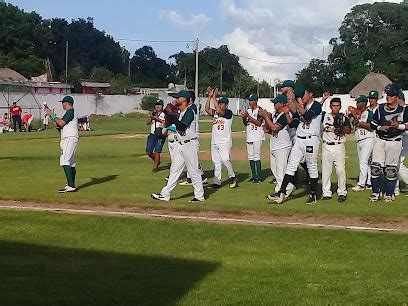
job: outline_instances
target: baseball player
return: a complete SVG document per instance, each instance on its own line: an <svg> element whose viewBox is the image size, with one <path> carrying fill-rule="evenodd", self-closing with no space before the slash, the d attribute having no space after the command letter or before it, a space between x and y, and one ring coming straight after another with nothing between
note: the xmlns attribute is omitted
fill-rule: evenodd
<svg viewBox="0 0 408 306"><path fill-rule="evenodd" d="M402 137L407 128L408 116L408 111L398 104L398 100L400 87L394 83L386 86L385 90L387 102L380 105L375 112L373 118L370 122L372 129L376 130L376 137L373 150L371 169L371 179L373 194L368 198L372 202L376 202L380 199L381 185L381 175L384 174L385 178L385 192L384 201L391 202L395 200L395 193L396 182L398 175L398 165L402 148Z"/></svg>
<svg viewBox="0 0 408 306"><path fill-rule="evenodd" d="M49 115L48 117L47 112L48 106L46 102L43 103L44 109L44 116L43 120L44 130L46 131L48 130L49 120Z"/></svg>
<svg viewBox="0 0 408 306"><path fill-rule="evenodd" d="M370 97L370 104L367 108L367 102L368 100L366 96L360 96L356 98L356 108L357 112L350 108L348 114L355 129L355 136L357 143L357 150L359 162L359 167L360 171L359 178L357 185L352 188L353 191L358 192L367 189L371 189L371 173L370 168L376 132L371 128L370 121L372 120L374 113L378 106L377 99L378 101L378 92L372 90L369 95Z"/></svg>
<svg viewBox="0 0 408 306"><path fill-rule="evenodd" d="M158 194L152 193L151 197L156 200L165 201L169 201L171 193L176 186L179 178L185 166L191 178L194 191L194 198L189 202L200 202L204 201L204 191L201 177L198 165L198 152L196 126L196 117L192 109L188 107L188 105L190 98L190 93L184 90L172 95L173 97L177 98L177 107L179 110L179 114L170 116L170 114L166 120L165 126L169 128L173 123L176 127L177 135L177 145L174 150L173 155L168 182Z"/></svg>
<svg viewBox="0 0 408 306"><path fill-rule="evenodd" d="M252 176L250 182L256 183L260 183L262 181L261 174L261 149L262 143L265 138L264 134L264 130L262 126L263 122L263 118L261 114L261 110L258 106L258 96L255 94L251 94L248 99L250 108L245 111L241 111L240 115L246 128L246 142L247 148L248 158L250 165Z"/></svg>
<svg viewBox="0 0 408 306"><path fill-rule="evenodd" d="M292 146L292 141L288 130L289 128L288 122L292 122L292 119L288 105L288 101L285 95L279 94L272 101L274 104L274 110L271 115L267 110L261 110L261 115L263 116L265 123L265 131L270 134L270 164L271 170L275 178L276 178L275 193L267 196L268 199L272 199L274 195L280 190L285 173L289 156ZM289 184L286 194L290 194L294 190L294 185Z"/></svg>
<svg viewBox="0 0 408 306"><path fill-rule="evenodd" d="M316 194L317 190L318 174L317 160L320 141L320 133L322 105L318 102L314 101L312 89L307 89L302 85L298 84L295 88L296 106L296 118L298 126L296 133L296 141L291 151L285 175L280 189L274 197L269 198L270 201L279 204L283 202L285 198L287 188L290 183L294 184L295 174L300 163L305 159L310 179L310 193L307 204L312 205L317 202L317 198Z"/></svg>
<svg viewBox="0 0 408 306"><path fill-rule="evenodd" d="M199 110L196 103L195 104L196 97L195 92L190 90L189 92L191 97L189 102L189 106L193 111L195 115L196 128L197 140L197 147L198 153L200 149L199 134ZM178 185L184 186L188 186L192 185L192 182L190 177L189 176L188 171L187 173L187 177L185 181L181 181ZM207 183L207 178L205 177L203 169L200 163L199 164L199 168L202 178L203 184Z"/></svg>
<svg viewBox="0 0 408 306"><path fill-rule="evenodd" d="M322 118L323 132L322 136L323 140L322 151L322 191L323 199L332 199L331 182L331 178L333 163L335 167L338 180L338 187L337 191L338 197L338 202L345 202L347 194L345 164L345 150L346 134L351 134L351 128L349 119L342 113L340 113L341 106L341 102L340 98L332 98L330 102L331 113L322 112Z"/></svg>
<svg viewBox="0 0 408 306"><path fill-rule="evenodd" d="M212 187L217 188L221 187L222 169L222 165L226 166L229 178L229 187L234 189L237 185L237 180L230 160L230 156L232 145L232 131L233 113L228 108L229 101L227 97L221 97L217 100L218 93L218 89L210 89L209 92L205 107L205 111L211 116L213 116L212 136L211 143L211 155L214 166L214 181ZM210 102L213 101L215 110L211 109Z"/></svg>
<svg viewBox="0 0 408 306"><path fill-rule="evenodd" d="M60 165L63 169L67 180L67 186L57 191L61 193L76 192L77 188L75 187L76 169L76 153L79 137L77 116L73 106L75 100L70 96L65 96L62 100L62 106L65 111L65 115L61 118L57 117L53 111L47 107L47 114L50 118L60 130L61 134L60 149L61 147Z"/></svg>

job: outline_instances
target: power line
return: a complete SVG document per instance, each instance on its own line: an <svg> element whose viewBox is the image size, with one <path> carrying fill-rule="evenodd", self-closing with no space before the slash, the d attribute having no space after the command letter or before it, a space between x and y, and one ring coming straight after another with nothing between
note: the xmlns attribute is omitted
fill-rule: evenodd
<svg viewBox="0 0 408 306"><path fill-rule="evenodd" d="M285 62L279 62L263 60L249 57L233 53L236 55L241 58L265 63L283 65L297 65L310 64L306 62L291 62L293 63ZM216 49L215 47L202 42L199 43L207 47Z"/></svg>
<svg viewBox="0 0 408 306"><path fill-rule="evenodd" d="M121 41L141 42L154 43L192 43L195 41L191 40L153 40L135 39L119 38L115 38L116 40Z"/></svg>

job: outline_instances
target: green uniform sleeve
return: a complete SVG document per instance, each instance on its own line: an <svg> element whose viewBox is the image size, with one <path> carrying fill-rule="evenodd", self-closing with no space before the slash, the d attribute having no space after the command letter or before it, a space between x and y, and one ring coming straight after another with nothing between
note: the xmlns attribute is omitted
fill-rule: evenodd
<svg viewBox="0 0 408 306"><path fill-rule="evenodd" d="M278 119L276 123L280 125L283 129L288 123L287 122L286 116L284 114L282 115L278 118Z"/></svg>
<svg viewBox="0 0 408 306"><path fill-rule="evenodd" d="M233 112L231 110L227 109L226 108L224 115L222 117L226 119L232 119L233 115Z"/></svg>
<svg viewBox="0 0 408 306"><path fill-rule="evenodd" d="M190 108L188 108L186 112L183 117L182 116L181 123L182 123L187 127L189 127L193 121L194 119L194 113L192 109Z"/></svg>
<svg viewBox="0 0 408 306"><path fill-rule="evenodd" d="M374 115L374 112L372 110L368 110L368 113L367 122L369 122L373 119Z"/></svg>
<svg viewBox="0 0 408 306"><path fill-rule="evenodd" d="M68 109L62 118L62 119L66 124L73 120L74 118L74 109Z"/></svg>

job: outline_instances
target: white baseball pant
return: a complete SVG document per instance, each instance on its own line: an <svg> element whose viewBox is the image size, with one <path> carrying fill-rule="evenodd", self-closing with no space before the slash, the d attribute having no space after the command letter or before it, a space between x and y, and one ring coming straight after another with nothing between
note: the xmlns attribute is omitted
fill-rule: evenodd
<svg viewBox="0 0 408 306"><path fill-rule="evenodd" d="M346 196L347 194L346 182L345 159L345 145L343 142L342 144L328 145L327 143L323 143L322 150L322 193L323 197L332 197L331 184L331 177L333 165L334 164L338 180L338 185L337 194L339 195Z"/></svg>
<svg viewBox="0 0 408 306"><path fill-rule="evenodd" d="M76 137L66 137L66 138L60 140L61 155L60 153L60 166L65 166L76 167L76 151L78 143L78 138Z"/></svg>
<svg viewBox="0 0 408 306"><path fill-rule="evenodd" d="M320 141L319 137L315 136L311 136L310 138L302 139L297 137L294 145L291 151L287 167L286 174L294 176L301 162L305 161L308 169L309 177L313 179L318 177L318 153Z"/></svg>
<svg viewBox="0 0 408 306"><path fill-rule="evenodd" d="M359 177L358 185L362 187L364 187L367 185L371 185L371 172L370 168L372 155L375 139L374 137L370 138L367 138L363 140L357 142L357 151L358 155L360 172Z"/></svg>
<svg viewBox="0 0 408 306"><path fill-rule="evenodd" d="M222 164L226 167L228 174L229 178L236 177L230 159L231 143L224 143L220 144L211 144L211 155L214 166L214 184L221 185L222 173Z"/></svg>
<svg viewBox="0 0 408 306"><path fill-rule="evenodd" d="M285 173L286 167L287 169L288 159L291 151L291 147L287 147L289 148L278 149L280 150L275 150L270 152L270 167L273 174L276 180L275 193L279 192ZM293 189L294 186L290 183L287 188L287 190Z"/></svg>
<svg viewBox="0 0 408 306"><path fill-rule="evenodd" d="M261 160L261 152L262 140L258 140L260 141L248 142L246 143L248 156L248 160L256 161Z"/></svg>
<svg viewBox="0 0 408 306"><path fill-rule="evenodd" d="M180 176L185 166L191 178L193 186L194 192L194 197L200 200L204 200L204 192L202 180L199 170L198 163L198 152L197 147L196 140L191 140L190 142L182 144L178 142L174 149L172 163L171 163L169 179L166 186L161 190L161 195L166 198L170 199L170 195L176 186Z"/></svg>

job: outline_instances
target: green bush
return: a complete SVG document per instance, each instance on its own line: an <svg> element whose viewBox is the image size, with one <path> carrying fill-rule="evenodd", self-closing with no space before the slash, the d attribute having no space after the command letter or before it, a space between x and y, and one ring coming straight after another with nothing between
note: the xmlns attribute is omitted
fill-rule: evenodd
<svg viewBox="0 0 408 306"><path fill-rule="evenodd" d="M149 96L145 96L142 98L141 107L144 110L153 111L154 109L155 102L157 101L157 97L156 96L148 95Z"/></svg>

